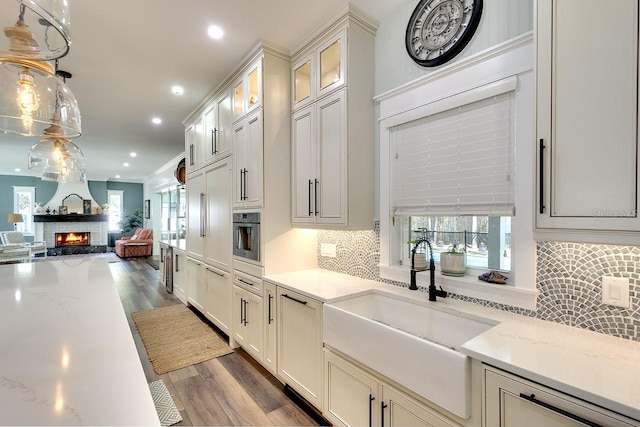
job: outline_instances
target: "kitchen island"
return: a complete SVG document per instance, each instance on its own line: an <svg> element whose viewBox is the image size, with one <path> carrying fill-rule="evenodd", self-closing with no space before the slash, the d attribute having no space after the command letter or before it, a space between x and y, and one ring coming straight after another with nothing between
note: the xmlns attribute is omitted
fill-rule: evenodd
<svg viewBox="0 0 640 427"><path fill-rule="evenodd" d="M0 425L159 425L159 421L129 327L107 261L103 259L76 258L63 260L0 266L0 399Z"/></svg>

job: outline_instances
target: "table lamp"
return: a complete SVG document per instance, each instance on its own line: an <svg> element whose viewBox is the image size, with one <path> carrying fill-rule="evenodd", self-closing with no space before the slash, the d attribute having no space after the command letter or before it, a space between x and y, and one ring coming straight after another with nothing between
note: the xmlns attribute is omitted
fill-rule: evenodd
<svg viewBox="0 0 640 427"><path fill-rule="evenodd" d="M9 213L8 216L7 222L9 223L13 223L14 225L14 230L18 229L17 228L17 223L20 222L24 222L23 215L18 213Z"/></svg>

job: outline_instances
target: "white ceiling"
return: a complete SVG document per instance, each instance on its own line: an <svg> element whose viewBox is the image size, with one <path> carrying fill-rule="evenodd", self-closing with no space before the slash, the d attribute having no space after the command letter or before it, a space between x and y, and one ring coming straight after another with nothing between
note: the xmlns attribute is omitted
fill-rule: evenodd
<svg viewBox="0 0 640 427"><path fill-rule="evenodd" d="M72 44L69 54L60 60L60 68L74 75L66 82L77 98L82 116L82 136L74 140L86 157L87 173L89 180L115 180L141 182L148 178L160 167L184 151L184 128L182 122L210 90L215 88L220 82L261 38L288 49L292 48L333 15L345 4L344 0L110 0L81 0L70 3ZM27 155L30 147L37 139L2 134L0 138L0 175L36 175L27 169ZM379 21L408 0L352 0L353 4ZM211 40L205 31L210 24L218 24L226 33L222 40ZM170 87L177 84L186 88L182 96L172 95ZM150 123L153 116L161 117L164 121L159 127ZM128 156L131 150L139 154L135 159Z"/></svg>

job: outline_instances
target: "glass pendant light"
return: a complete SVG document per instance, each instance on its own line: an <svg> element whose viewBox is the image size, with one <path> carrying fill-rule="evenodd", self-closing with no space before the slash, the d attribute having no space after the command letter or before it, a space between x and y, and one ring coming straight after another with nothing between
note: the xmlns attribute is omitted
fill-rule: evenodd
<svg viewBox="0 0 640 427"><path fill-rule="evenodd" d="M34 144L31 149L28 156L28 167L35 170L42 169L42 174L41 179L46 181L69 182L86 182L86 169L84 156L80 149L69 139L61 135L62 129L57 125L53 125L45 131L46 136Z"/></svg>
<svg viewBox="0 0 640 427"><path fill-rule="evenodd" d="M5 38L0 37L0 130L23 136L43 136L46 128L52 124L51 117L55 111L59 111L60 119L58 123L64 130L64 135L70 139L81 135L80 113L76 99L64 83L59 81L54 74L54 68L46 61L64 56L68 52L70 43L69 30L69 12L67 0L0 0L0 21L11 19L12 26L3 25ZM13 21L17 15L17 22Z"/></svg>
<svg viewBox="0 0 640 427"><path fill-rule="evenodd" d="M41 179L46 181L69 182L86 182L86 169L84 156L80 149L65 135L65 131L61 123L61 114L65 111L63 107L64 93L59 85L56 92L58 101L55 105L55 110L50 120L52 124L43 131L45 137L33 145L28 156L28 169L42 169ZM56 60L56 74L62 76L63 80L61 83L65 83L67 78L71 77L70 73L58 69L58 63Z"/></svg>
<svg viewBox="0 0 640 427"><path fill-rule="evenodd" d="M44 62L0 62L0 130L28 137L45 135L44 131L53 123L52 118L57 111L60 122L54 123L62 127L64 136L72 139L81 135L81 119L79 107L76 98L66 84L55 76L53 67Z"/></svg>
<svg viewBox="0 0 640 427"><path fill-rule="evenodd" d="M0 61L7 59L16 59L42 61L47 61L61 58L67 54L71 43L70 34L70 16L68 0L0 0L0 24L6 37L0 39Z"/></svg>

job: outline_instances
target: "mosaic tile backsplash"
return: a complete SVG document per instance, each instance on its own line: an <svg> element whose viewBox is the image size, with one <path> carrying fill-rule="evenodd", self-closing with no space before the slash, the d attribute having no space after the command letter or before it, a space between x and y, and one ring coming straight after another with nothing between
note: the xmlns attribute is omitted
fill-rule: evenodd
<svg viewBox="0 0 640 427"><path fill-rule="evenodd" d="M640 341L640 247L586 244L559 242L539 242L537 246L537 285L539 292L537 312L452 294L451 297L491 307L632 340ZM318 231L318 267L363 278L394 284L398 286L408 287L408 283L391 282L380 277L378 268L380 249L379 230L376 223L375 230L355 231ZM625 309L601 303L601 279L603 275L628 278L630 283L631 309ZM332 243L336 245L337 258L320 257L320 243Z"/></svg>

